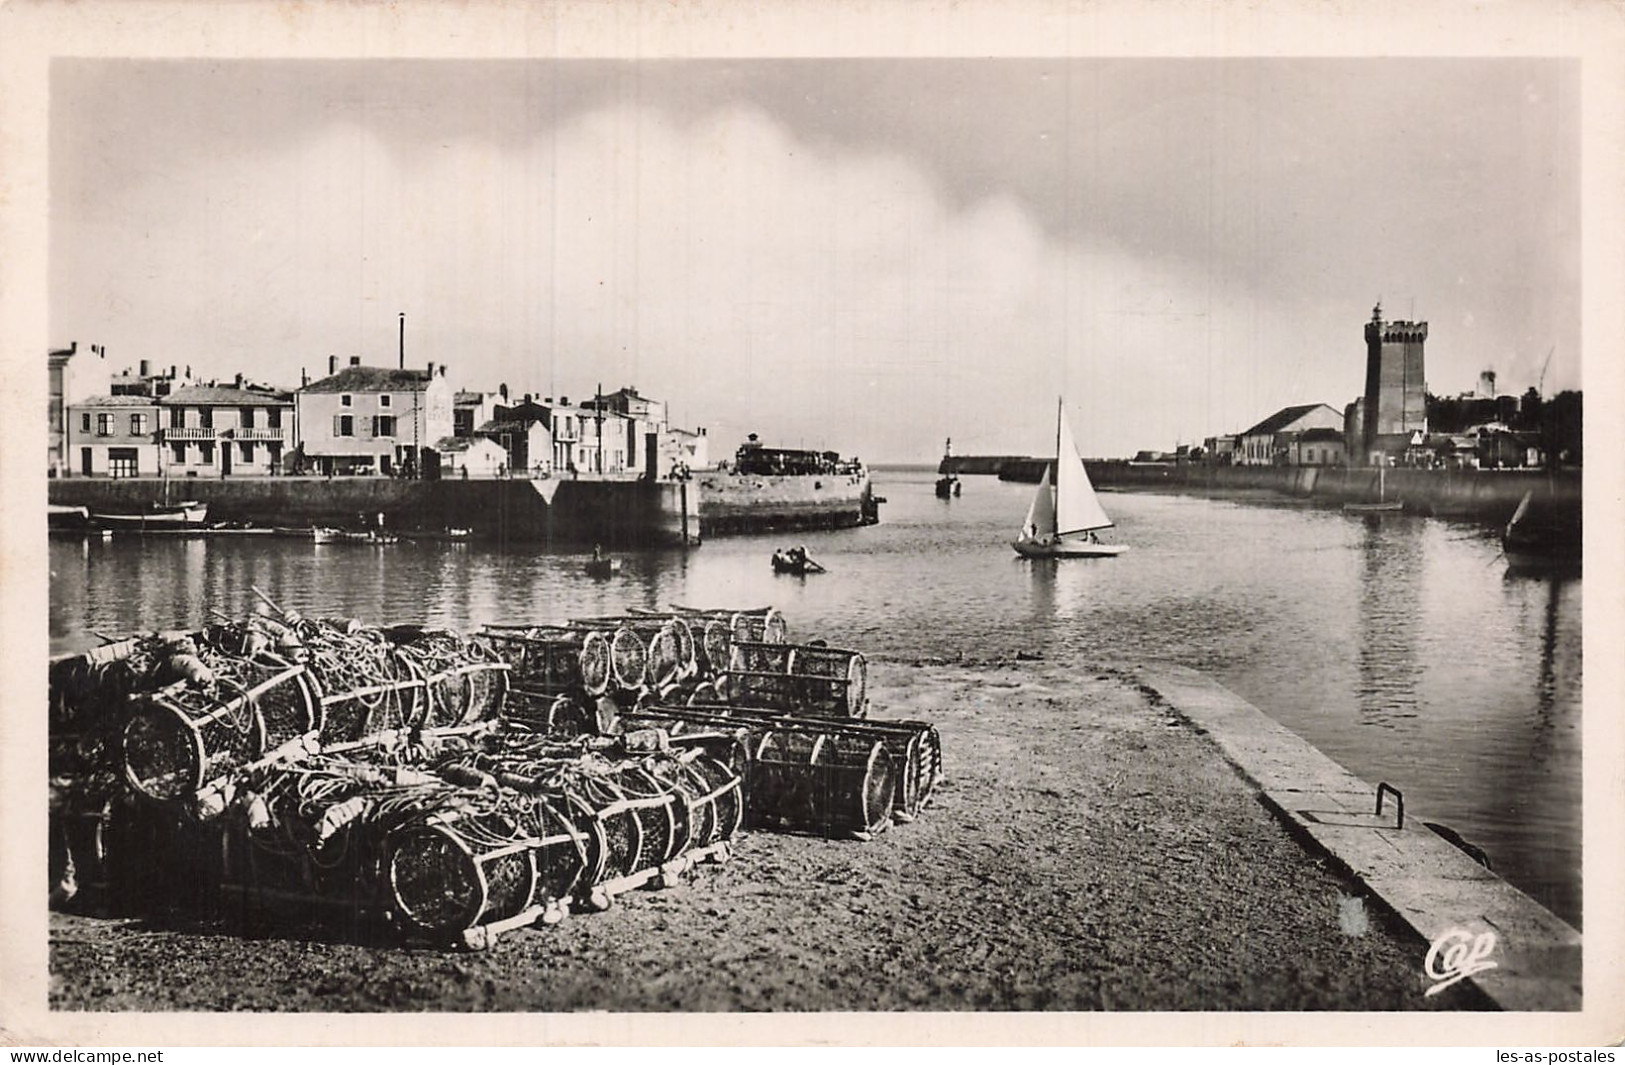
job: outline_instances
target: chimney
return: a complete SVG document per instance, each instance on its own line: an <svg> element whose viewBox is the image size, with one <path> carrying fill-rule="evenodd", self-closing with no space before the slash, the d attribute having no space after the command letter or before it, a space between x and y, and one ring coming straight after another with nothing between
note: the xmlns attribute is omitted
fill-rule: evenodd
<svg viewBox="0 0 1625 1065"><path fill-rule="evenodd" d="M525 393L523 397L523 404L528 405L532 402L533 397L531 393Z"/></svg>
<svg viewBox="0 0 1625 1065"><path fill-rule="evenodd" d="M561 396L559 402L561 406L569 406L569 401L567 396Z"/></svg>
<svg viewBox="0 0 1625 1065"><path fill-rule="evenodd" d="M432 360L427 363L428 376L431 380L435 377L436 364Z"/></svg>
<svg viewBox="0 0 1625 1065"><path fill-rule="evenodd" d="M335 355L330 355L329 360L329 374L332 375L337 373L338 365L338 357Z"/></svg>
<svg viewBox="0 0 1625 1065"><path fill-rule="evenodd" d="M169 377L174 378L178 376L177 371L177 365L172 364L170 373Z"/></svg>
<svg viewBox="0 0 1625 1065"><path fill-rule="evenodd" d="M352 367L359 367L361 364L361 357L357 355L351 355L349 361L349 365Z"/></svg>
<svg viewBox="0 0 1625 1065"><path fill-rule="evenodd" d="M139 376L144 377L150 376L150 362L146 359L139 360Z"/></svg>
<svg viewBox="0 0 1625 1065"><path fill-rule="evenodd" d="M302 366L301 371L300 387L303 388L309 385L308 370Z"/></svg>
<svg viewBox="0 0 1625 1065"><path fill-rule="evenodd" d="M240 372L235 375L234 382L234 387L239 390L243 389L244 385L244 375Z"/></svg>
<svg viewBox="0 0 1625 1065"><path fill-rule="evenodd" d="M500 383L498 392L503 401L506 402L508 398L508 386L504 383Z"/></svg>
<svg viewBox="0 0 1625 1065"><path fill-rule="evenodd" d="M70 345L68 351L70 355L77 351L77 340L74 341L70 341Z"/></svg>

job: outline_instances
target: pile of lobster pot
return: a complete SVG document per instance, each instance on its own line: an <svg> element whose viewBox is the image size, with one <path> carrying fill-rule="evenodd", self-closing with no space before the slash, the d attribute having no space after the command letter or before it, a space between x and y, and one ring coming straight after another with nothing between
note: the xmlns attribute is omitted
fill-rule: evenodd
<svg viewBox="0 0 1625 1065"><path fill-rule="evenodd" d="M136 910L154 906L240 904L334 912L419 939L481 947L505 931L604 907L632 887L669 885L704 861L725 861L735 832L750 828L862 839L919 815L942 775L941 740L928 722L869 720L864 657L815 643L795 644L778 611L642 610L544 625L490 625L471 636L416 626L376 627L349 619L305 618L261 596L256 612L197 630L132 636L52 663L50 679L52 897Z"/></svg>

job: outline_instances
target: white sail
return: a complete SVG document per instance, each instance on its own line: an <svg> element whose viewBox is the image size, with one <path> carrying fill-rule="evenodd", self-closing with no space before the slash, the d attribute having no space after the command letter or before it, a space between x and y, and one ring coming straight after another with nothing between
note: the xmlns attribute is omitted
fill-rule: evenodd
<svg viewBox="0 0 1625 1065"><path fill-rule="evenodd" d="M1022 530L1022 539L1029 540L1052 537L1055 532L1055 513L1053 491L1051 487L1049 467L1046 465L1040 482L1026 516Z"/></svg>
<svg viewBox="0 0 1625 1065"><path fill-rule="evenodd" d="M1056 530L1062 534L1110 527L1114 524L1102 507L1089 479L1076 447L1067 419L1062 411L1060 418L1060 442L1057 460L1055 520Z"/></svg>

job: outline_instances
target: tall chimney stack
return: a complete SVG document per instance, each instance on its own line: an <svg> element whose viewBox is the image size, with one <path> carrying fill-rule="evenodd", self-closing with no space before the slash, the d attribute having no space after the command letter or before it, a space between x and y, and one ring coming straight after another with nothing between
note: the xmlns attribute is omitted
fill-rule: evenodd
<svg viewBox="0 0 1625 1065"><path fill-rule="evenodd" d="M139 376L144 377L150 376L150 362L146 358L139 361Z"/></svg>
<svg viewBox="0 0 1625 1065"><path fill-rule="evenodd" d="M404 312L399 312L399 369L404 370L405 366L404 347L404 337L405 317ZM432 363L431 365L431 377L432 375Z"/></svg>
<svg viewBox="0 0 1625 1065"><path fill-rule="evenodd" d="M330 355L329 360L329 376L333 375L337 373L338 365L338 357L335 355Z"/></svg>

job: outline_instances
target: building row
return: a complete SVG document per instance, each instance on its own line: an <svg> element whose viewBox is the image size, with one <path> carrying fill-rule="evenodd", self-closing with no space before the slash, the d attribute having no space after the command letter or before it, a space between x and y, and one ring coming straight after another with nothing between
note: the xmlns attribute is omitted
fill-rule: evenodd
<svg viewBox="0 0 1625 1065"><path fill-rule="evenodd" d="M443 477L582 476L659 478L710 465L706 430L691 432L668 426L666 403L643 396L630 386L574 404L566 397L509 396L505 385L494 392L456 391L447 380L445 366L430 362L425 369L367 366L354 356L343 367L331 356L327 375L291 391L248 382L239 374L230 384L195 381L189 367L155 371L144 359L136 372L108 373L105 348L79 349L76 343L49 355L49 473L57 477L229 477L282 475Z"/></svg>
<svg viewBox="0 0 1625 1065"><path fill-rule="evenodd" d="M1217 464L1252 466L1361 466L1396 465L1492 468L1529 466L1544 463L1537 433L1515 431L1495 419L1457 433L1429 432L1424 350L1429 324L1424 321L1383 321L1380 303L1365 326L1366 356L1365 392L1340 410L1323 402L1284 407L1239 434L1207 437L1197 458ZM1493 391L1495 376L1487 371L1480 383ZM1487 405L1496 411L1505 406L1492 396Z"/></svg>

